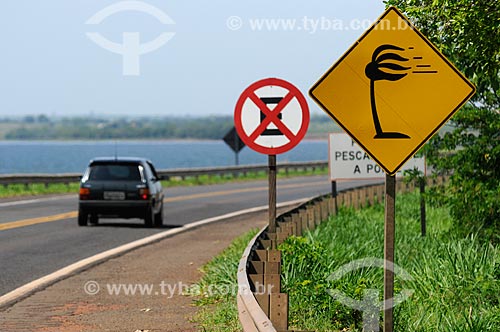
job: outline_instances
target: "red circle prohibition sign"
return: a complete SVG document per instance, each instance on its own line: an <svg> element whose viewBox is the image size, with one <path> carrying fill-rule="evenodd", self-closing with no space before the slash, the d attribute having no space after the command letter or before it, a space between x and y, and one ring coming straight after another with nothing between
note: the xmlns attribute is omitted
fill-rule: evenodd
<svg viewBox="0 0 500 332"><path fill-rule="evenodd" d="M306 134L309 123L309 110L307 102L300 90L292 84L281 79L275 78L269 78L258 81L254 83L244 90L237 102L234 115L235 127L242 141L250 148L260 153L271 155L280 154L286 152L296 146ZM295 98L300 106L302 116L299 129L295 134L282 120L281 114ZM261 122L251 133L247 133L244 129L244 124L242 118L242 114L246 101L249 100L260 110ZM256 93L256 91L266 86L273 87L280 87L288 91L284 97L280 98L276 106L271 110L267 105ZM272 147L260 145L256 141L266 130L270 124L275 126L280 133L288 139L288 143Z"/></svg>

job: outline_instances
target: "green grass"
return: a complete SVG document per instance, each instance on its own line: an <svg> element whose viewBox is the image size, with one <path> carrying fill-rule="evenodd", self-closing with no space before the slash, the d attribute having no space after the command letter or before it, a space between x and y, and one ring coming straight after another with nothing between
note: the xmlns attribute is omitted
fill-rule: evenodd
<svg viewBox="0 0 500 332"><path fill-rule="evenodd" d="M420 235L418 194L414 193L397 197L396 210L396 263L411 275L412 281L404 281L396 277L395 286L396 295L403 289L413 289L414 293L408 300L395 308L395 331L500 331L500 249L475 237L460 238L452 228L452 221L447 210L441 207L428 207L428 233L424 239ZM361 300L366 289L378 289L381 301L383 286L383 270L379 268L364 268L348 273L338 280L328 281L328 277L340 267L357 259L370 258L383 258L383 240L384 210L382 204L357 211L342 208L339 215L322 224L314 231L301 238L291 237L280 247L283 251L283 279L284 291L290 294L290 328L321 331L362 331L362 316L360 312L349 308L329 296L328 290L336 289L354 299Z"/></svg>
<svg viewBox="0 0 500 332"><path fill-rule="evenodd" d="M230 246L208 263L201 269L204 275L200 281L191 287L190 295L194 297L194 301L195 305L200 307L199 311L193 319L200 327L200 331L229 332L241 331L241 327L239 322L236 302L237 288L238 287L236 277L239 262L245 248L259 230L255 229L239 237L232 242Z"/></svg>
<svg viewBox="0 0 500 332"><path fill-rule="evenodd" d="M78 193L79 183L70 183L69 185L61 184L53 184L46 186L43 184L31 184L27 186L19 184L6 186L0 186L0 198L16 197L23 196L74 193ZM267 175L264 171L259 173L249 173L244 176L241 175L237 177L229 176L208 176L190 177L185 179L173 178L167 181L162 181L162 184L165 188L181 186L191 186L206 185L221 184L233 182L241 182L267 179ZM278 178L287 178L301 176L324 175L328 173L328 169L315 169L314 171L310 169L285 172L284 170L278 171Z"/></svg>
<svg viewBox="0 0 500 332"><path fill-rule="evenodd" d="M67 185L65 184L53 184L46 186L43 184L31 184L27 185L19 184L10 185L6 187L4 186L0 186L0 198L27 196L44 195L53 194L78 193L79 187L79 183L71 183Z"/></svg>

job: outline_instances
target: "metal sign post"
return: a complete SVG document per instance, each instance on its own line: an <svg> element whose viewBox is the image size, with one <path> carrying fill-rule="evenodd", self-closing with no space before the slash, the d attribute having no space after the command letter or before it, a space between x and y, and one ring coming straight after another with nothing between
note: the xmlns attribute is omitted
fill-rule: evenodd
<svg viewBox="0 0 500 332"><path fill-rule="evenodd" d="M238 166L239 164L239 151L235 151L235 166ZM235 133L234 138L234 144L236 145L238 144L239 138L237 134L238 133Z"/></svg>
<svg viewBox="0 0 500 332"><path fill-rule="evenodd" d="M421 230L421 236L424 237L426 236L426 214L425 193L425 178L420 178L419 180L420 200L420 210Z"/></svg>
<svg viewBox="0 0 500 332"><path fill-rule="evenodd" d="M331 182L332 193L332 197L334 201L334 211L336 215L338 212L338 207L337 198L338 194L337 187L337 181L333 180Z"/></svg>
<svg viewBox="0 0 500 332"><path fill-rule="evenodd" d="M393 332L394 283L394 270L393 266L394 262L395 232L395 206L396 184L396 177L393 175L386 175L385 190L385 215L384 238L384 308L384 332Z"/></svg>
<svg viewBox="0 0 500 332"><path fill-rule="evenodd" d="M276 164L276 155L268 155L268 164L269 170L268 174L269 182L269 226L269 233L275 233L276 231L276 173L277 169Z"/></svg>

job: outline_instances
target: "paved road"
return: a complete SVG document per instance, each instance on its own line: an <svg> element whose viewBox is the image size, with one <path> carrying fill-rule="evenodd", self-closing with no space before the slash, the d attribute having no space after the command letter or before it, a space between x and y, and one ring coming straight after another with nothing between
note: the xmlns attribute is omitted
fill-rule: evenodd
<svg viewBox="0 0 500 332"><path fill-rule="evenodd" d="M143 222L138 219L124 220L102 219L97 227L78 227L76 219L77 195L70 195L18 201L0 201L0 295L84 258L164 230L168 228L175 227L195 221L249 208L267 204L267 181L255 181L220 185L170 188L166 189L166 201L164 215L165 225L163 229L149 229L143 227ZM330 184L325 176L310 177L278 180L278 202L288 201L316 196L330 191ZM339 190L356 184L347 183L339 186Z"/></svg>

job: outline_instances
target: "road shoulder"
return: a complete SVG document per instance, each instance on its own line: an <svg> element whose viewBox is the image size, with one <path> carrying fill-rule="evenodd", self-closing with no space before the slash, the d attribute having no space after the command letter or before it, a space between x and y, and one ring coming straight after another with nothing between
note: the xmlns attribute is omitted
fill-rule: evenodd
<svg viewBox="0 0 500 332"><path fill-rule="evenodd" d="M260 228L266 224L267 211L236 217L190 230L107 261L46 288L19 302L0 313L0 331L22 331L45 332L51 331L66 332L89 331L198 331L197 326L191 320L197 309L192 306L192 298L182 295L183 288L196 282L201 276L199 268L228 246L234 238L253 228ZM136 295L124 295L123 287L120 295L111 295L109 291L110 287L122 287L118 285L127 285L136 289ZM140 295L139 285L151 289L150 295ZM100 290L96 295L88 295L97 289L97 284Z"/></svg>

